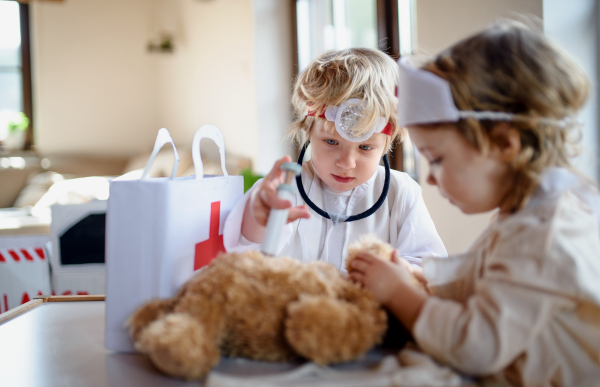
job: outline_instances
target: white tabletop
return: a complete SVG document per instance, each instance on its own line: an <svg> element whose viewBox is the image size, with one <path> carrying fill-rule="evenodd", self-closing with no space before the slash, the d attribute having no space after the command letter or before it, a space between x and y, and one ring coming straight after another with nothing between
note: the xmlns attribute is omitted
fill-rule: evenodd
<svg viewBox="0 0 600 387"><path fill-rule="evenodd" d="M0 385L5 386L142 386L146 387L159 386L201 386L202 382L186 382L165 376L155 369L146 357L138 354L117 354L107 350L103 347L105 302L101 301L86 301L82 302L45 302L0 325ZM302 363L268 363L239 359L224 358L214 370L220 374L244 378L256 375L274 375L301 368ZM366 369L377 366L381 359L386 354L382 351L372 351L362 361L337 365L338 370L362 368Z"/></svg>

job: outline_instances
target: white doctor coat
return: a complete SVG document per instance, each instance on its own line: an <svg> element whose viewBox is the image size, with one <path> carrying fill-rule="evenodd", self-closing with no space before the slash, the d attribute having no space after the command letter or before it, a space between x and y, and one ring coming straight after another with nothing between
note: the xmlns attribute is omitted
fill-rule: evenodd
<svg viewBox="0 0 600 387"><path fill-rule="evenodd" d="M422 198L420 186L408 175L391 169L390 184L387 200L374 214L364 219L352 222L340 223L337 227L345 227L345 237L337 253L341 257L328 257L328 248L321 249L319 243L322 239L322 234L332 227L331 219L324 222L322 217L311 210L311 217L307 219L300 219L287 224L282 232L278 255L287 256L305 262L320 260L341 262L339 269L344 271L348 244L358 240L363 234L372 234L395 247L401 256L413 263L420 264L422 257L426 256L445 257L447 253ZM372 178L354 189L349 199L346 215L360 214L370 208L378 199L382 193L385 179L385 169L380 165ZM260 249L260 244L247 241L241 235L241 225L245 207L253 190L249 190L244 197L233 209L226 220L223 234L226 251L250 249ZM301 176L306 194L318 207L323 209L323 181L312 172L309 162L304 162ZM297 192L291 204L295 206L303 203L301 196Z"/></svg>

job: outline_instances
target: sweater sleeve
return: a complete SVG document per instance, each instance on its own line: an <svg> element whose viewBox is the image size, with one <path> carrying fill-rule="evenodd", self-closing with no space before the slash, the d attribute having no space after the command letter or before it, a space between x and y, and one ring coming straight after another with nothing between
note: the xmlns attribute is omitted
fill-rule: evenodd
<svg viewBox="0 0 600 387"><path fill-rule="evenodd" d="M260 245L259 243L252 243L242 236L241 229L246 205L254 189L262 181L260 180L255 183L253 187L247 191L243 197L234 207L225 221L223 232L223 241L225 249L229 252L234 251L241 251L250 249L255 250L259 249Z"/></svg>
<svg viewBox="0 0 600 387"><path fill-rule="evenodd" d="M484 375L500 371L527 352L533 341L539 339L557 313L569 306L568 300L578 295L578 274L575 256L582 252L572 248L576 245L587 247L582 237L573 242L577 235L586 235L584 214L574 213L573 208L568 211L556 211L556 214L568 214L571 219L566 223L558 216L553 216L542 211L543 216L514 215L486 234L485 239L475 249L464 254L462 258L471 264L467 270L459 271L457 277L439 280L448 273L433 276L430 281L433 293L438 296L427 299L414 326L413 333L417 342L426 352L464 372L476 375ZM435 258L424 262L424 272L431 273L443 266Z"/></svg>
<svg viewBox="0 0 600 387"><path fill-rule="evenodd" d="M466 304L431 296L425 303L412 331L417 342L425 352L465 373L476 375L486 375L501 371L516 359L518 355L524 352L531 340L551 314L551 304L548 298L541 297L534 291L523 286L517 286L513 283L502 281L490 281L478 289L477 293L469 298Z"/></svg>

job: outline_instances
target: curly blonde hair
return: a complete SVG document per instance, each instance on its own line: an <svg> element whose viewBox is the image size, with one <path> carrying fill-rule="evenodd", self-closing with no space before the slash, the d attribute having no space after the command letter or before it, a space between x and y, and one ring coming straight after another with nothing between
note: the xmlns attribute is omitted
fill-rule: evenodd
<svg viewBox="0 0 600 387"><path fill-rule="evenodd" d="M379 122L379 117L382 117L393 126L391 138L386 138L386 153L391 147L395 139L403 139L406 131L397 125L397 100L395 93L398 80L398 67L393 59L381 51L365 48L351 48L349 49L328 51L315 58L296 79L291 102L294 109L295 119L290 128L288 134L300 147L308 141L314 122L322 118L317 117L329 106L337 106L351 98L358 98L364 100L363 117L355 126L354 135L358 136L362 135ZM326 130L333 130L333 125L327 121L325 125ZM318 113L313 116L306 115L309 110Z"/></svg>
<svg viewBox="0 0 600 387"><path fill-rule="evenodd" d="M509 200L513 212L523 207L539 183L542 172L550 166L559 166L572 169L569 159L577 153L576 143L580 136L580 128L572 118L585 102L589 92L589 84L585 73L558 47L551 42L541 33L519 22L506 20L501 20L481 32L461 41L438 55L435 59L426 63L423 68L441 77L449 82L455 104L459 110L492 111L512 113L517 118L508 123L520 133L521 151L511 164L516 176L515 188ZM492 145L500 145L506 139L493 136L493 129L499 121L468 119L458 121L457 129L472 145L485 154Z"/></svg>

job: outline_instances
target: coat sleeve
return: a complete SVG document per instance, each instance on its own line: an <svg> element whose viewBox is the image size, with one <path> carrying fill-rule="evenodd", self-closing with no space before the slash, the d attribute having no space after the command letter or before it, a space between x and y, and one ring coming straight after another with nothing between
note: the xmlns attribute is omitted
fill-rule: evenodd
<svg viewBox="0 0 600 387"><path fill-rule="evenodd" d="M241 226L246 205L254 189L261 181L262 179L257 181L253 187L247 191L234 207L225 221L223 232L223 244L227 252L236 251L241 251L251 249L255 250L259 249L260 244L251 242L242 236L241 231Z"/></svg>
<svg viewBox="0 0 600 387"><path fill-rule="evenodd" d="M255 243L248 240L241 234L242 223L246 205L254 189L259 186L263 179L259 179L245 194L234 207L225 221L223 233L223 241L226 251L230 252L235 251L256 250L260 250L260 243ZM285 225L281 235L279 250L280 252L288 242L293 232L292 225L289 223Z"/></svg>
<svg viewBox="0 0 600 387"><path fill-rule="evenodd" d="M404 193L398 200L397 207L392 210L400 214L397 219L399 232L398 233L396 248L401 256L414 264L420 265L424 256L446 257L447 253L444 244L439 236L422 197L420 186L409 177L406 177L402 182Z"/></svg>

